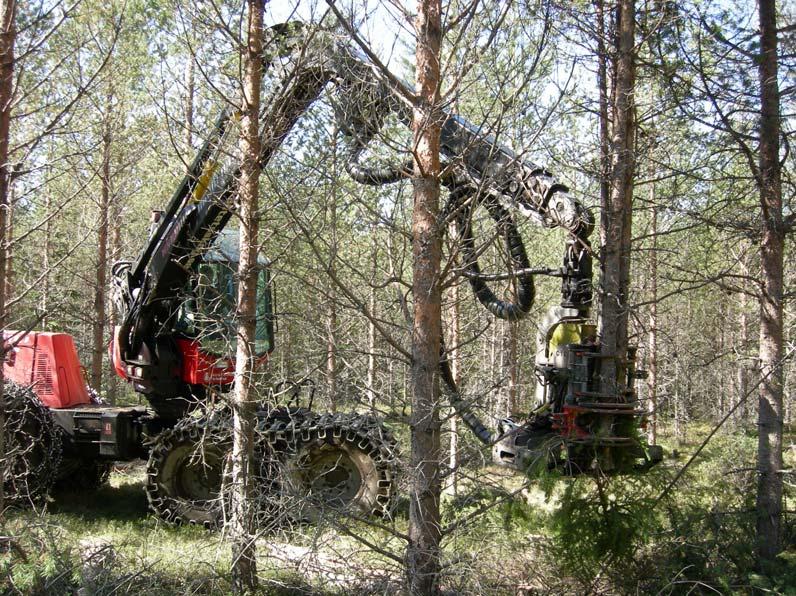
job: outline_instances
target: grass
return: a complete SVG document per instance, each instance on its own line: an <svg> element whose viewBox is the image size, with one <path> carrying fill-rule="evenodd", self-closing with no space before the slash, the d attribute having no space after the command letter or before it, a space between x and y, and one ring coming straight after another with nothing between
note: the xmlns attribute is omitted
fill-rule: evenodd
<svg viewBox="0 0 796 596"><path fill-rule="evenodd" d="M720 431L678 483L671 495L654 509L647 508L711 429L706 425L692 425L681 443L662 435L668 458L655 471L639 478L612 479L598 488L591 479L534 482L526 486L522 478L497 468L467 469L456 496L442 496L443 525L468 520L444 540L443 583L453 593L511 594L519 587L538 594L602 592L623 593L753 593L796 594L796 526L792 517L786 517L788 545L776 567L758 575L753 566L756 437L743 432ZM0 533L15 536L27 560L14 552L0 554L0 594L72 594L82 582L81 549L111 543L115 555L97 594L229 594L230 551L223 535L195 527L168 527L148 512L142 466L115 468L108 485L92 493L59 493L43 512L11 511ZM259 537L257 553L264 594L394 593L402 578L401 566L384 555L375 553L351 536L355 534L400 557L405 544L401 538L356 520L340 527L336 518L331 524L287 526ZM406 506L401 508L390 528L399 534L407 532ZM796 449L786 449L786 467L796 467ZM793 509L793 492L787 492L786 509ZM794 445L794 434L788 434L785 446ZM611 555L613 539L620 548Z"/></svg>

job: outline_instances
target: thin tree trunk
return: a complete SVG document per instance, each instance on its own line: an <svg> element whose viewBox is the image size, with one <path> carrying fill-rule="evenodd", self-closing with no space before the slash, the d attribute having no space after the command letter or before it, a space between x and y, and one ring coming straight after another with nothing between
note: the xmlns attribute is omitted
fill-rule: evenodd
<svg viewBox="0 0 796 596"><path fill-rule="evenodd" d="M749 392L749 343L750 339L749 335L748 306L748 297L745 293L741 293L739 301L739 332L738 337L740 346L739 355L739 364L737 368L737 378L738 392L737 399L745 398ZM748 400L744 399L740 408L740 422L744 425L749 413Z"/></svg>
<svg viewBox="0 0 796 596"><path fill-rule="evenodd" d="M412 218L413 244L413 286L414 316L412 332L412 406L409 535L406 555L409 591L412 596L437 594L440 568L440 488L439 360L441 340L441 231L438 226L441 121L439 108L440 88L441 0L419 0L415 26L417 36L416 63L418 103L413 112L414 158L414 202Z"/></svg>
<svg viewBox="0 0 796 596"><path fill-rule="evenodd" d="M110 171L112 142L111 125L111 106L113 99L113 93L109 93L107 100L107 110L103 124L102 141L101 190L99 209L99 224L97 248L97 266L94 291L92 335L91 386L100 393L102 389L103 358L105 351L104 334L106 324L107 278L111 188Z"/></svg>
<svg viewBox="0 0 796 596"><path fill-rule="evenodd" d="M41 328L47 330L50 304L50 285L51 279L50 262L52 250L52 219L50 215L52 207L52 200L51 191L48 189L45 193L45 209L44 236L42 262L43 272L42 289L40 302L41 316Z"/></svg>
<svg viewBox="0 0 796 596"><path fill-rule="evenodd" d="M330 294L328 298L327 329L327 350L326 371L327 389L329 397L329 405L332 412L336 411L337 381L337 329L338 323L337 304L334 296ZM329 263L330 274L333 278L336 274L337 250L337 231L336 204L337 198L333 188L329 208L329 223L331 231ZM333 147L333 167L336 167L336 153ZM337 138L336 130L333 139Z"/></svg>
<svg viewBox="0 0 796 596"><path fill-rule="evenodd" d="M517 411L518 392L519 382L519 372L518 343L517 339L518 331L518 323L515 321L505 321L506 327L506 341L507 361L506 365L508 386L506 409L506 416L510 416Z"/></svg>
<svg viewBox="0 0 796 596"><path fill-rule="evenodd" d="M635 40L635 0L621 0L617 9L616 29L617 37L616 67L613 85L615 91L612 109L612 128L610 190L607 203L601 206L601 225L604 233L601 260L600 340L603 357L601 364L601 393L607 396L614 395L620 396L626 388L626 358L628 343L628 298L630 271L631 218L635 164L634 134ZM614 466L607 449L602 455L600 464L607 471ZM613 421L607 416L601 419L601 433L610 434Z"/></svg>
<svg viewBox="0 0 796 596"><path fill-rule="evenodd" d="M772 562L781 549L782 539L782 501L783 481L782 477L783 339L783 259L785 234L782 209L781 167L779 157L780 118L775 0L760 0L759 7L761 54L759 73L761 88L759 179L760 200L763 217L763 235L760 248L761 260L762 292L760 298L760 370L762 377L759 395L758 428L758 486L756 506L757 514L757 553L759 566Z"/></svg>
<svg viewBox="0 0 796 596"><path fill-rule="evenodd" d="M450 336L450 345L448 349L448 359L451 365L451 372L454 382L459 386L460 376L459 347L460 335L459 290L458 283L451 286L451 306L449 310L451 331ZM450 472L446 490L448 494L456 495L458 491L459 441L458 416L452 411L449 424L450 437L449 442L449 453L448 457Z"/></svg>
<svg viewBox="0 0 796 596"><path fill-rule="evenodd" d="M14 82L14 71L15 15L16 5L15 0L1 0L0 5L0 65L0 279L4 278L6 270L5 249L8 240L5 235L9 205L10 173L9 168L9 145L11 106ZM1 335L7 326L5 284L0 282L0 356L5 360L5 347ZM5 458L0 458L0 520L4 517L4 504ZM5 453L4 431L5 423L5 407L2 399L0 399L0 455ZM0 365L0 396L3 396L4 386L3 367Z"/></svg>
<svg viewBox="0 0 796 596"><path fill-rule="evenodd" d="M376 393L375 387L376 381L376 327L373 321L369 319L368 324L368 346L367 369L367 385L366 389L368 405L370 409L375 409ZM376 306L376 291L375 287L371 286L368 307L372 317L375 316Z"/></svg>
<svg viewBox="0 0 796 596"><path fill-rule="evenodd" d="M190 55L186 67L185 80L186 92L185 90L184 109L185 143L188 154L188 163L192 158L190 154L192 150L193 144L194 114L194 96L195 92L194 69L195 56Z"/></svg>
<svg viewBox="0 0 796 596"><path fill-rule="evenodd" d="M260 167L259 113L262 70L262 49L263 3L259 0L248 0L248 26L247 45L244 50L243 108L240 145L242 157L239 193L240 215L240 241L236 367L235 374L231 499L232 587L234 594L252 593L257 587L257 573L252 498L252 464L254 437L255 403L252 389L256 363L255 342L258 240L258 206Z"/></svg>
<svg viewBox="0 0 796 596"><path fill-rule="evenodd" d="M14 254L13 246L14 242L15 208L15 190L12 171L9 182L8 195L8 207L5 237L6 241L5 252L5 275L4 277L6 301L10 300L14 293L14 278L15 276L13 260ZM6 314L9 319L13 317L13 312L6 305Z"/></svg>
<svg viewBox="0 0 796 596"><path fill-rule="evenodd" d="M328 303L327 322L327 347L326 370L327 391L329 398L329 407L332 412L336 411L337 402L336 398L337 392L337 353L336 349L337 345L336 331L337 325L337 315L336 302L331 296Z"/></svg>
<svg viewBox="0 0 796 596"><path fill-rule="evenodd" d="M652 241L649 266L650 284L650 299L648 349L647 377L648 399L647 407L648 413L648 425L647 430L648 440L651 444L655 444L657 439L657 394L658 372L658 311L657 307L658 293L658 256L657 249L658 215L655 203L655 184L650 180L650 202L652 206L652 212L651 231Z"/></svg>
<svg viewBox="0 0 796 596"><path fill-rule="evenodd" d="M121 225L122 211L119 202L115 196L111 193L111 203L110 208L111 216L110 231L111 235L110 246L110 258L109 263L111 266L121 258ZM119 377L115 374L109 375L109 386L105 396L111 405L116 405L118 397L119 385ZM110 336L112 337L115 328L119 323L118 318L118 314L112 303L109 303L110 318L109 323Z"/></svg>
<svg viewBox="0 0 796 596"><path fill-rule="evenodd" d="M608 56L605 41L607 33L604 4L603 0L597 0L596 4L597 16L597 48L598 70L599 116L600 173L600 192L601 206L608 205L610 186L609 180L610 164L609 131L608 96L608 83L607 72Z"/></svg>

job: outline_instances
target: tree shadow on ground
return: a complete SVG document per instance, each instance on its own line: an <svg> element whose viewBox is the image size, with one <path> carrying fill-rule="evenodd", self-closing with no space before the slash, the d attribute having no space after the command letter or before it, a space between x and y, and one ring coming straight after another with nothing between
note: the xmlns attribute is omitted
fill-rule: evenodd
<svg viewBox="0 0 796 596"><path fill-rule="evenodd" d="M145 491L143 478L124 476L120 482L117 475L111 484L107 483L97 489L60 487L52 493L53 502L49 505L51 513L76 516L87 522L112 521L130 522L144 520L149 514L147 499Z"/></svg>

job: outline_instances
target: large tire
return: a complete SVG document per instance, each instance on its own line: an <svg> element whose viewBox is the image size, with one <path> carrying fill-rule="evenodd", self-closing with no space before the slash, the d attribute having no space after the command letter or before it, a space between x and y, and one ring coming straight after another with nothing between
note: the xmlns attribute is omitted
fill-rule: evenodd
<svg viewBox="0 0 796 596"><path fill-rule="evenodd" d="M4 493L8 504L18 506L37 505L45 500L56 478L61 458L61 439L60 432L49 411L36 396L30 387L23 387L12 382L6 381L3 388L3 406L5 411L4 438L4 451L1 455L4 472Z"/></svg>
<svg viewBox="0 0 796 596"><path fill-rule="evenodd" d="M199 524L211 529L219 526L223 519L223 507L221 494L228 453L231 449L231 426L228 416L215 416L183 419L174 427L161 433L157 438L151 450L147 466L146 492L150 506L161 519L172 524Z"/></svg>
<svg viewBox="0 0 796 596"><path fill-rule="evenodd" d="M300 513L300 517L317 520L327 513L337 514L346 512L386 517L391 514L395 493L397 447L394 438L375 418L356 414L327 414L310 420L294 433L290 448L291 453L283 465L283 490L292 501L291 510Z"/></svg>
<svg viewBox="0 0 796 596"><path fill-rule="evenodd" d="M260 418L256 434L253 492L252 496L258 521L264 521L282 507L292 518L319 519L324 511L342 511L389 516L394 502L397 453L395 438L375 418L356 414L327 414L319 416L303 411L283 416L278 412ZM147 467L146 491L150 506L160 518L171 524L199 524L211 529L223 525L226 499L222 492L224 479L227 474L232 441L231 416L222 410L197 418L187 418L157 436L152 446Z"/></svg>

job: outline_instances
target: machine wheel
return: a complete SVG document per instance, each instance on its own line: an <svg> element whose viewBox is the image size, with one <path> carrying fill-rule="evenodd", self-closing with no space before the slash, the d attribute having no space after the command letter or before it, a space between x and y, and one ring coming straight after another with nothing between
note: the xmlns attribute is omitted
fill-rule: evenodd
<svg viewBox="0 0 796 596"><path fill-rule="evenodd" d="M390 514L395 492L396 443L392 436L375 418L353 414L327 414L310 420L309 424L295 433L290 449L292 453L284 463L283 484L290 497L296 499L299 506L291 509L302 510L304 518L317 519L323 515L324 510L336 512L347 511L385 516Z"/></svg>
<svg viewBox="0 0 796 596"><path fill-rule="evenodd" d="M181 421L174 427L161 433L157 438L151 450L147 466L146 492L150 506L165 522L176 524L200 524L208 528L219 527L223 518L221 491L228 453L231 449L231 426L226 416L212 416L200 418L188 418Z"/></svg>
<svg viewBox="0 0 796 596"><path fill-rule="evenodd" d="M3 431L5 441L2 456L5 469L4 492L8 503L17 506L35 505L46 498L56 477L61 458L61 439L60 432L46 406L42 404L30 387L23 387L7 380L4 384L2 399L6 417Z"/></svg>

